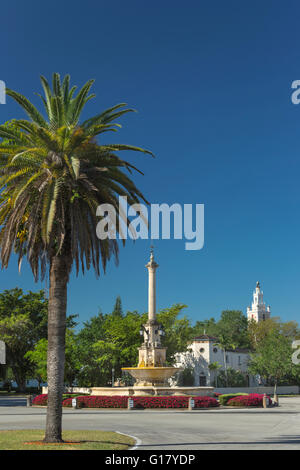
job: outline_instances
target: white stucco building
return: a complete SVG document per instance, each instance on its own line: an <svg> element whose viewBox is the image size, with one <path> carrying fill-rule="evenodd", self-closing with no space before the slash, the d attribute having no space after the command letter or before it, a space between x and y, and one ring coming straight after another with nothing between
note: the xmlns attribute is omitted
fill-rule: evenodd
<svg viewBox="0 0 300 470"><path fill-rule="evenodd" d="M217 361L221 366L218 371L225 370L225 362L226 364L226 368L232 368L244 374L247 379L249 387L257 384L254 378L248 375L247 368L249 357L249 351L244 349L227 350L224 352L217 344L219 339L204 334L193 339L193 341L189 344L187 352L178 354L177 357L176 367L192 368L194 373L194 386L207 386L212 385L215 379L216 372L210 370L209 365Z"/></svg>

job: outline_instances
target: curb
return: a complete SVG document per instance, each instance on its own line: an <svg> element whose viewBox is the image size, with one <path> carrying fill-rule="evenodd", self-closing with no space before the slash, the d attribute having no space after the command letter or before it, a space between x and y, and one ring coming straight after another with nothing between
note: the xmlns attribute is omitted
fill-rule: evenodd
<svg viewBox="0 0 300 470"><path fill-rule="evenodd" d="M135 436L129 435L129 434L118 431L114 431L117 433L123 435L125 435L132 438L136 441L134 446L129 448L128 450L137 450L138 448L142 443L141 439L140 439Z"/></svg>

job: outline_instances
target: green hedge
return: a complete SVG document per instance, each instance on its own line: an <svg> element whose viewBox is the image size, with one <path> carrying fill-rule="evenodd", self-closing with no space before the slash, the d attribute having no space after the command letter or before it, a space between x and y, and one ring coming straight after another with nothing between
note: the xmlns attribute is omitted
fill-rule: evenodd
<svg viewBox="0 0 300 470"><path fill-rule="evenodd" d="M244 393L236 393L234 394L224 394L219 396L218 399L221 405L226 406L229 399L239 396L247 396L250 394Z"/></svg>

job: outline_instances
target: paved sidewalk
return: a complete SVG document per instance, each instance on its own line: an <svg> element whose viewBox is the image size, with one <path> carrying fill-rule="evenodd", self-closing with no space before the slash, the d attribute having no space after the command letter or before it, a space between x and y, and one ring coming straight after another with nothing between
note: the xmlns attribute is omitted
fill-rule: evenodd
<svg viewBox="0 0 300 470"><path fill-rule="evenodd" d="M300 397L295 398L281 398L279 408L261 409L222 409L196 410L192 411L184 410L101 410L85 409L79 410L65 409L63 415L63 426L65 430L80 429L97 429L117 431L136 436L142 441L139 449L152 450L157 452L161 450L250 449L263 449L272 450L291 449L295 450L300 449ZM0 398L0 430L17 429L39 429L45 427L46 410L42 408L26 408L20 398L19 406L2 406L4 398Z"/></svg>

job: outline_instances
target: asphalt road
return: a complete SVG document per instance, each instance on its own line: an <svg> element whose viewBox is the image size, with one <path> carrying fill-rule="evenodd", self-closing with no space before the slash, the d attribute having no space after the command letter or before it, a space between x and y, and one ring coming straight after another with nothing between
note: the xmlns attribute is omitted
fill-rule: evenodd
<svg viewBox="0 0 300 470"><path fill-rule="evenodd" d="M280 407L265 409L222 409L200 410L101 410L83 409L79 410L65 409L63 413L63 428L67 430L77 429L88 430L96 429L117 431L137 437L141 441L138 449L152 450L156 451L165 450L264 449L270 450L300 449L300 397L295 398L281 398ZM19 429L37 429L45 427L46 410L44 408L26 407L26 400L21 398L8 398L2 397L0 401L0 430Z"/></svg>

